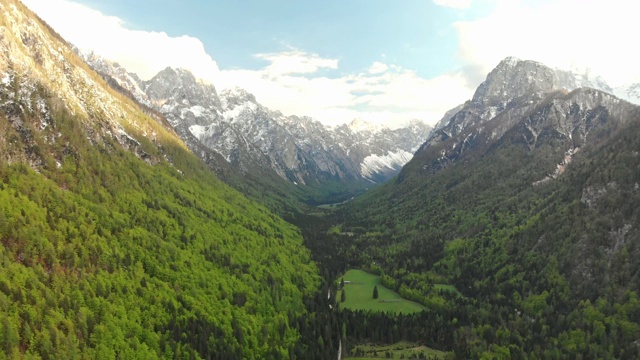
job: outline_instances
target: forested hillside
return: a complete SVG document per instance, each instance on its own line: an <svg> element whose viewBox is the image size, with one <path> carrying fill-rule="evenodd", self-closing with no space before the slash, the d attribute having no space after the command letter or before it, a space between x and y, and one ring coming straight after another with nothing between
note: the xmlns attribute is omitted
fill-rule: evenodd
<svg viewBox="0 0 640 360"><path fill-rule="evenodd" d="M0 1L0 66L0 347L0 358L74 359L79 358L196 358L255 359L296 357L303 345L301 327L313 320L305 306L305 298L314 298L321 280L297 229L256 203L250 201L215 178L209 169L194 156L170 129L144 114L135 104L112 90L74 55L72 49L18 1Z"/></svg>
<svg viewBox="0 0 640 360"><path fill-rule="evenodd" d="M469 125L459 137L446 138L433 146L426 145L403 170L397 179L345 205L325 226L326 235L311 237L310 245L319 256L318 262L336 267L360 267L382 274L383 283L407 298L424 303L441 323L437 342L431 335L421 340L433 347L454 351L459 358L637 358L640 353L640 302L638 298L640 279L640 167L640 114L594 90L546 94L518 119L497 140L493 131L511 115L503 113L489 122ZM443 161L445 148L449 152L456 140L460 142L456 154ZM445 290L439 284L453 284L462 296ZM411 330L433 332L431 326L414 325ZM376 334L361 334L351 341L365 341ZM506 111L518 114L518 105L513 101ZM567 103L567 112L556 111ZM314 232L322 234L321 226Z"/></svg>

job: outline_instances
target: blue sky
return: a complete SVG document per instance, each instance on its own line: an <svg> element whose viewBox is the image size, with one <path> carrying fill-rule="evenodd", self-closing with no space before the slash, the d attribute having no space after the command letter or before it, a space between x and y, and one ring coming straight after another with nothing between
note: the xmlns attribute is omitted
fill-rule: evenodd
<svg viewBox="0 0 640 360"><path fill-rule="evenodd" d="M633 46L638 5L626 0L425 0L384 1L380 0L265 0L243 1L221 0L22 0L65 38L84 50L92 50L147 79L167 66L191 69L196 76L214 84L218 90L238 86L251 91L262 104L286 114L309 115L327 124L339 124L358 118L392 126L417 118L433 124L449 109L467 100L489 71L506 55L535 60L554 67L588 69L594 74L602 75L613 87L640 77L639 56Z"/></svg>
<svg viewBox="0 0 640 360"><path fill-rule="evenodd" d="M454 70L461 65L456 59L456 34L451 24L457 19L467 17L474 9L459 11L422 0L391 1L383 0L357 0L352 1L336 0L311 1L289 0L265 1L227 1L110 0L106 1L86 0L80 2L108 14L117 16L124 20L126 25L136 30L163 30L171 36L191 35L203 41L206 50L217 62L220 67L227 69L235 68L258 69L265 63L256 58L252 54L284 51L291 47L305 50L327 57L340 59L342 72L351 72L367 68L375 61L385 61L416 70L419 75L429 77ZM435 48L439 54L433 57Z"/></svg>

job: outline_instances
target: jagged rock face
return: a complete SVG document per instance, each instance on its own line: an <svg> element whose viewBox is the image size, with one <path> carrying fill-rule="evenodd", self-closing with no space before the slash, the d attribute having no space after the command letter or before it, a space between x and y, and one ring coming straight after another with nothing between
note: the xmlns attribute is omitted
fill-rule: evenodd
<svg viewBox="0 0 640 360"><path fill-rule="evenodd" d="M465 107L466 103L463 103L447 111L441 119L434 126L432 130L433 131L441 129L448 125L452 118Z"/></svg>
<svg viewBox="0 0 640 360"><path fill-rule="evenodd" d="M53 130L52 112L63 109L69 113L83 119L87 138L92 143L108 143L114 140L123 147L149 163L156 163L158 159L150 157L136 139L125 131L125 126L139 130L140 134L155 142L159 131L165 130L174 131L167 128L162 130L140 118L130 103L122 102L108 86L82 63L71 46L48 30L47 26L38 19L20 3L10 1L0 5L3 26L0 26L0 92L3 98L1 106L4 113L9 114L9 123L24 136L23 141L28 147L34 143L29 130L20 117L31 116L41 119L40 130L52 133L46 135L47 141L52 144L57 141L58 134ZM37 171L42 162L34 158L27 162ZM22 151L29 157L37 156L29 149L15 150L16 157ZM45 99L50 97L58 100L53 103L54 109L49 107ZM16 159L6 158L9 163ZM62 162L62 158L55 161Z"/></svg>
<svg viewBox="0 0 640 360"><path fill-rule="evenodd" d="M71 61L74 55L70 47L62 45L45 33L35 19L28 18L14 5L0 5L7 19L5 26L0 28L0 71L4 76L3 84L8 85L13 77L21 78L22 83L17 85L23 87L26 95L30 86L32 92L38 82L45 85L56 84L52 88L57 96L65 101L65 105L70 112L90 117L99 117L109 119L114 119L123 114L122 108L92 79L81 69L75 66Z"/></svg>
<svg viewBox="0 0 640 360"><path fill-rule="evenodd" d="M564 71L557 71L536 62L507 58L498 65L478 88L471 100L447 113L419 150L423 171L432 173L470 154L479 155L506 137L515 142L519 142L531 150L551 142L569 157L558 162L560 167L565 166L573 154L595 137L598 131L625 121L635 109L633 105L601 90L581 87L585 84L596 85L604 89L612 89L598 78L594 79Z"/></svg>
<svg viewBox="0 0 640 360"><path fill-rule="evenodd" d="M164 114L173 126L183 122L187 126L209 124L219 116L220 102L214 86L196 80L192 73L183 69L166 68L151 79L143 83L145 93L154 107Z"/></svg>
<svg viewBox="0 0 640 360"><path fill-rule="evenodd" d="M394 130L357 120L349 124L332 129L309 117L285 116L281 112L271 110L258 103L253 95L241 89L224 90L218 95L214 86L199 82L187 70L166 68L149 81L141 81L118 65L97 57L84 55L84 59L101 74L112 78L135 96L139 102L149 105L162 113L193 150L197 148L194 140L219 153L224 159L242 172L253 171L257 169L274 171L281 177L297 184L306 184L331 180L344 181L366 181L382 182L397 174L427 136L431 128L420 121L414 121L405 127Z"/></svg>
<svg viewBox="0 0 640 360"><path fill-rule="evenodd" d="M271 168L282 177L292 182L305 184L313 180L344 179L349 176L335 166L335 157L322 152L322 144L314 143L316 151L312 151L307 145L313 141L313 134L306 133L306 141L300 141L295 135L300 133L298 121L287 119L280 114L270 110L257 103L254 96L241 89L224 90L220 96L222 108L220 118L207 125L193 125L188 129L204 144L222 154L226 160L245 171L249 171L254 166L265 166ZM322 161L323 156L329 157L329 161ZM313 123L316 128L323 125Z"/></svg>
<svg viewBox="0 0 640 360"><path fill-rule="evenodd" d="M359 179L358 169L354 159L349 157L347 153L336 142L332 132L319 122L308 117L284 116L277 112L270 112L270 116L285 130L293 143L300 151L298 158L303 160L303 164L312 163L325 176L336 179L341 179L353 181Z"/></svg>
<svg viewBox="0 0 640 360"><path fill-rule="evenodd" d="M521 61L514 58L508 58L500 62L496 68L489 73L486 80L477 89L472 99L472 103L485 108L495 108L496 111L501 111L505 109L509 101L513 101L525 97L529 97L535 94L545 93L557 87L555 78L555 74L553 70L539 63L531 61Z"/></svg>
<svg viewBox="0 0 640 360"><path fill-rule="evenodd" d="M104 59L93 52L83 53L78 49L75 49L83 59L95 69L99 74L109 74L112 78L117 79L117 83L124 89L128 91L131 95L145 106L152 107L152 104L142 88L143 83L136 74L128 72L118 64Z"/></svg>
<svg viewBox="0 0 640 360"><path fill-rule="evenodd" d="M392 130L385 127L376 127L364 126L355 119L351 124L339 126L334 130L335 136L343 147L348 155L356 160L360 167L360 172L366 179L376 182L383 182L398 173L404 164L412 158L414 153L431 131L431 127L420 121L412 121L405 127Z"/></svg>
<svg viewBox="0 0 640 360"><path fill-rule="evenodd" d="M231 161L238 161L231 152L234 144L250 144L268 158L272 168L281 176L293 182L306 184L310 181L337 180L355 181L363 179L376 182L386 180L396 174L426 137L431 128L427 125L417 121L404 128L393 130L383 127L374 130L362 131L353 130L354 124L346 125L331 129L308 117L286 116L266 108L256 102L254 97L239 89L221 92L222 114L222 121L210 124L204 133L202 127L194 126L190 128L197 137L222 153ZM236 129L232 134L222 134L223 129L230 130L225 124ZM238 133L245 137L241 140L229 141L229 136L237 137Z"/></svg>
<svg viewBox="0 0 640 360"><path fill-rule="evenodd" d="M449 111L436 127L427 141L421 148L422 149L442 143L465 132L468 128L479 125L494 118L499 114L506 111L515 112L514 117L527 111L526 105L535 103L543 98L544 94L558 87L558 81L553 70L539 63L531 61L523 61L513 58L508 58L499 63L497 67L488 74L487 78L477 89L472 100Z"/></svg>
<svg viewBox="0 0 640 360"><path fill-rule="evenodd" d="M451 109L435 127L427 143L433 145L457 135L469 127L480 124L495 118L500 114L506 111L510 114L507 118L516 118L523 115L552 91L564 89L569 91L583 87L589 87L599 89L606 92L612 92L611 88L599 77L593 77L588 74L552 69L538 62L508 57L499 63L497 67L489 73L486 79L477 89L471 101ZM511 125L507 124L502 126L494 136L500 136Z"/></svg>
<svg viewBox="0 0 640 360"><path fill-rule="evenodd" d="M571 140L575 148L586 144L592 131L602 128L611 121L618 121L623 124L636 107L610 94L598 90L587 88L580 88L565 95L559 93L538 106L535 112L525 118L523 124L527 131L522 133L531 147L537 146L541 136L545 131L555 133L560 137Z"/></svg>

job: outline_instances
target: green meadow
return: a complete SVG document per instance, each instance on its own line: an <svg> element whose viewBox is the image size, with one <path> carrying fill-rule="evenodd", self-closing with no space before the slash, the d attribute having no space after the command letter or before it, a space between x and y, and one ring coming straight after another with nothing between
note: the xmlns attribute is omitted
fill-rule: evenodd
<svg viewBox="0 0 640 360"><path fill-rule="evenodd" d="M344 288L346 300L340 304L341 307L353 310L368 310L376 312L383 312L409 314L419 312L425 309L423 305L403 298L396 292L381 285L379 276L365 272L362 270L352 269L343 274L345 275L337 280L339 281L344 278L345 284ZM373 291L375 285L378 289L378 299L373 299ZM341 295L339 291L337 298L340 302Z"/></svg>

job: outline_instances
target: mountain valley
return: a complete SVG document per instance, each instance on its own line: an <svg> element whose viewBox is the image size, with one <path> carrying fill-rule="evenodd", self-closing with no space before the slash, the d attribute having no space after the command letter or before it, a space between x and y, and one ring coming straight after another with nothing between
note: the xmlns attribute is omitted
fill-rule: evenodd
<svg viewBox="0 0 640 360"><path fill-rule="evenodd" d="M381 275L383 284L453 320L429 331L445 331L451 336L426 344L433 347L446 342L459 358L576 358L635 358L638 354L639 308L638 296L639 216L638 167L640 107L593 88L566 89L555 80L554 71L538 62L505 59L489 74L472 99L448 114L396 179L346 204L325 227L339 225L345 235L320 236L307 234L318 249L336 248L341 257L317 258L320 265L360 267ZM461 297L437 290L434 284L451 284L461 292Z"/></svg>
<svg viewBox="0 0 640 360"><path fill-rule="evenodd" d="M638 86L610 87L602 78L586 73L554 69L539 62L507 57L488 73L469 100L449 110L433 128L418 119L392 129L358 119L332 128L310 117L283 114L262 104L244 88L221 89L196 78L190 70L169 67L147 80L98 55L74 47L18 0L0 1L0 359L344 359L395 358L474 359L640 359L640 106L633 103ZM384 312L386 304L402 311Z"/></svg>

